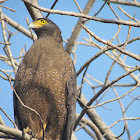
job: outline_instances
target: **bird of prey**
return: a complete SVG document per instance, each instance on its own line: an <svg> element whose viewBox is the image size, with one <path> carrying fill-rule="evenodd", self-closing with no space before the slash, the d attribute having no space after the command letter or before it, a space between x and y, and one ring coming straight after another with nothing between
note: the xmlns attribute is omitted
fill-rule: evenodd
<svg viewBox="0 0 140 140"><path fill-rule="evenodd" d="M45 140L71 140L71 137L75 121L76 105L76 92L77 90L76 75L72 60L63 47L63 43L62 39L61 32L57 25L47 18L38 18L28 26L33 29L37 35L37 39L26 54L20 64L17 72L15 77L14 88L17 94L21 100L25 105L29 107L27 108L22 105L20 101L14 92L14 111L15 121L19 129L28 132L32 132L35 138L42 139L43 137L43 131ZM37 113L39 114L41 118L43 123L43 127L40 119ZM28 108L33 108L36 112L34 112Z"/></svg>

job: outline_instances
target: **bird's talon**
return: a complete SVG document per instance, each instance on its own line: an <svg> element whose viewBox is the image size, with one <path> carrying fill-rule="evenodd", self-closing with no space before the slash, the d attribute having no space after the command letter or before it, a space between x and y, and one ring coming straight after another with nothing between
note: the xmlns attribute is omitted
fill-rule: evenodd
<svg viewBox="0 0 140 140"><path fill-rule="evenodd" d="M31 135L31 139L35 137L35 135L32 130Z"/></svg>
<svg viewBox="0 0 140 140"><path fill-rule="evenodd" d="M33 132L27 125L27 127L23 129L24 134L25 133L29 133L28 134L33 136Z"/></svg>

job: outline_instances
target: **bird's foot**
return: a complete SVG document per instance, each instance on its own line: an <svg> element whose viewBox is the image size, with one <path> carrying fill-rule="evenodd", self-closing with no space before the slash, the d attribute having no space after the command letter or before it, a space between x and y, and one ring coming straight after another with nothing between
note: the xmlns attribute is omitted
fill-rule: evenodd
<svg viewBox="0 0 140 140"><path fill-rule="evenodd" d="M27 127L23 129L23 132L27 133L31 135L33 134L31 133L33 133L31 129L27 126Z"/></svg>
<svg viewBox="0 0 140 140"><path fill-rule="evenodd" d="M33 137L34 139L35 135L31 129L27 126L27 127L23 129L24 134L25 133L29 133L27 134L31 135L32 139Z"/></svg>

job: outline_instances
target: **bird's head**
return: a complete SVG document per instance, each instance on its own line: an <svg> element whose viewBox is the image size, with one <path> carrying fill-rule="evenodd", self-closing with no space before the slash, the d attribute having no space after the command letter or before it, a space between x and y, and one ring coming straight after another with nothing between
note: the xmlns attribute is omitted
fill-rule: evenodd
<svg viewBox="0 0 140 140"><path fill-rule="evenodd" d="M51 36L55 34L53 33L59 34L57 35L61 34L61 32L59 28L55 23L50 20L46 18L39 18L37 19L33 22L30 24L29 23L29 28L34 30L39 38L42 37L44 37L44 34L48 36Z"/></svg>

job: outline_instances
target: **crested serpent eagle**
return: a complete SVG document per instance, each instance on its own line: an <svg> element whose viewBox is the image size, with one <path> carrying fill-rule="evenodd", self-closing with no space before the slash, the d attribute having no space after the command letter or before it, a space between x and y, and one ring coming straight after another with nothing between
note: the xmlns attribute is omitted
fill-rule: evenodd
<svg viewBox="0 0 140 140"><path fill-rule="evenodd" d="M61 32L57 25L50 20L46 18L38 18L28 26L33 29L37 35L37 39L26 54L20 64L17 73L15 77L14 88L16 92L24 104L29 107L35 110L40 116L43 122L43 127L38 115L34 112L29 109L24 107L18 99L14 92L14 111L15 121L19 129L33 134L35 138L42 139L43 137L43 129L44 131L44 138L47 140L71 140L71 137L75 121L76 105L76 91L77 87L76 80L76 75L72 60L66 52L63 47L63 43L62 39Z"/></svg>

